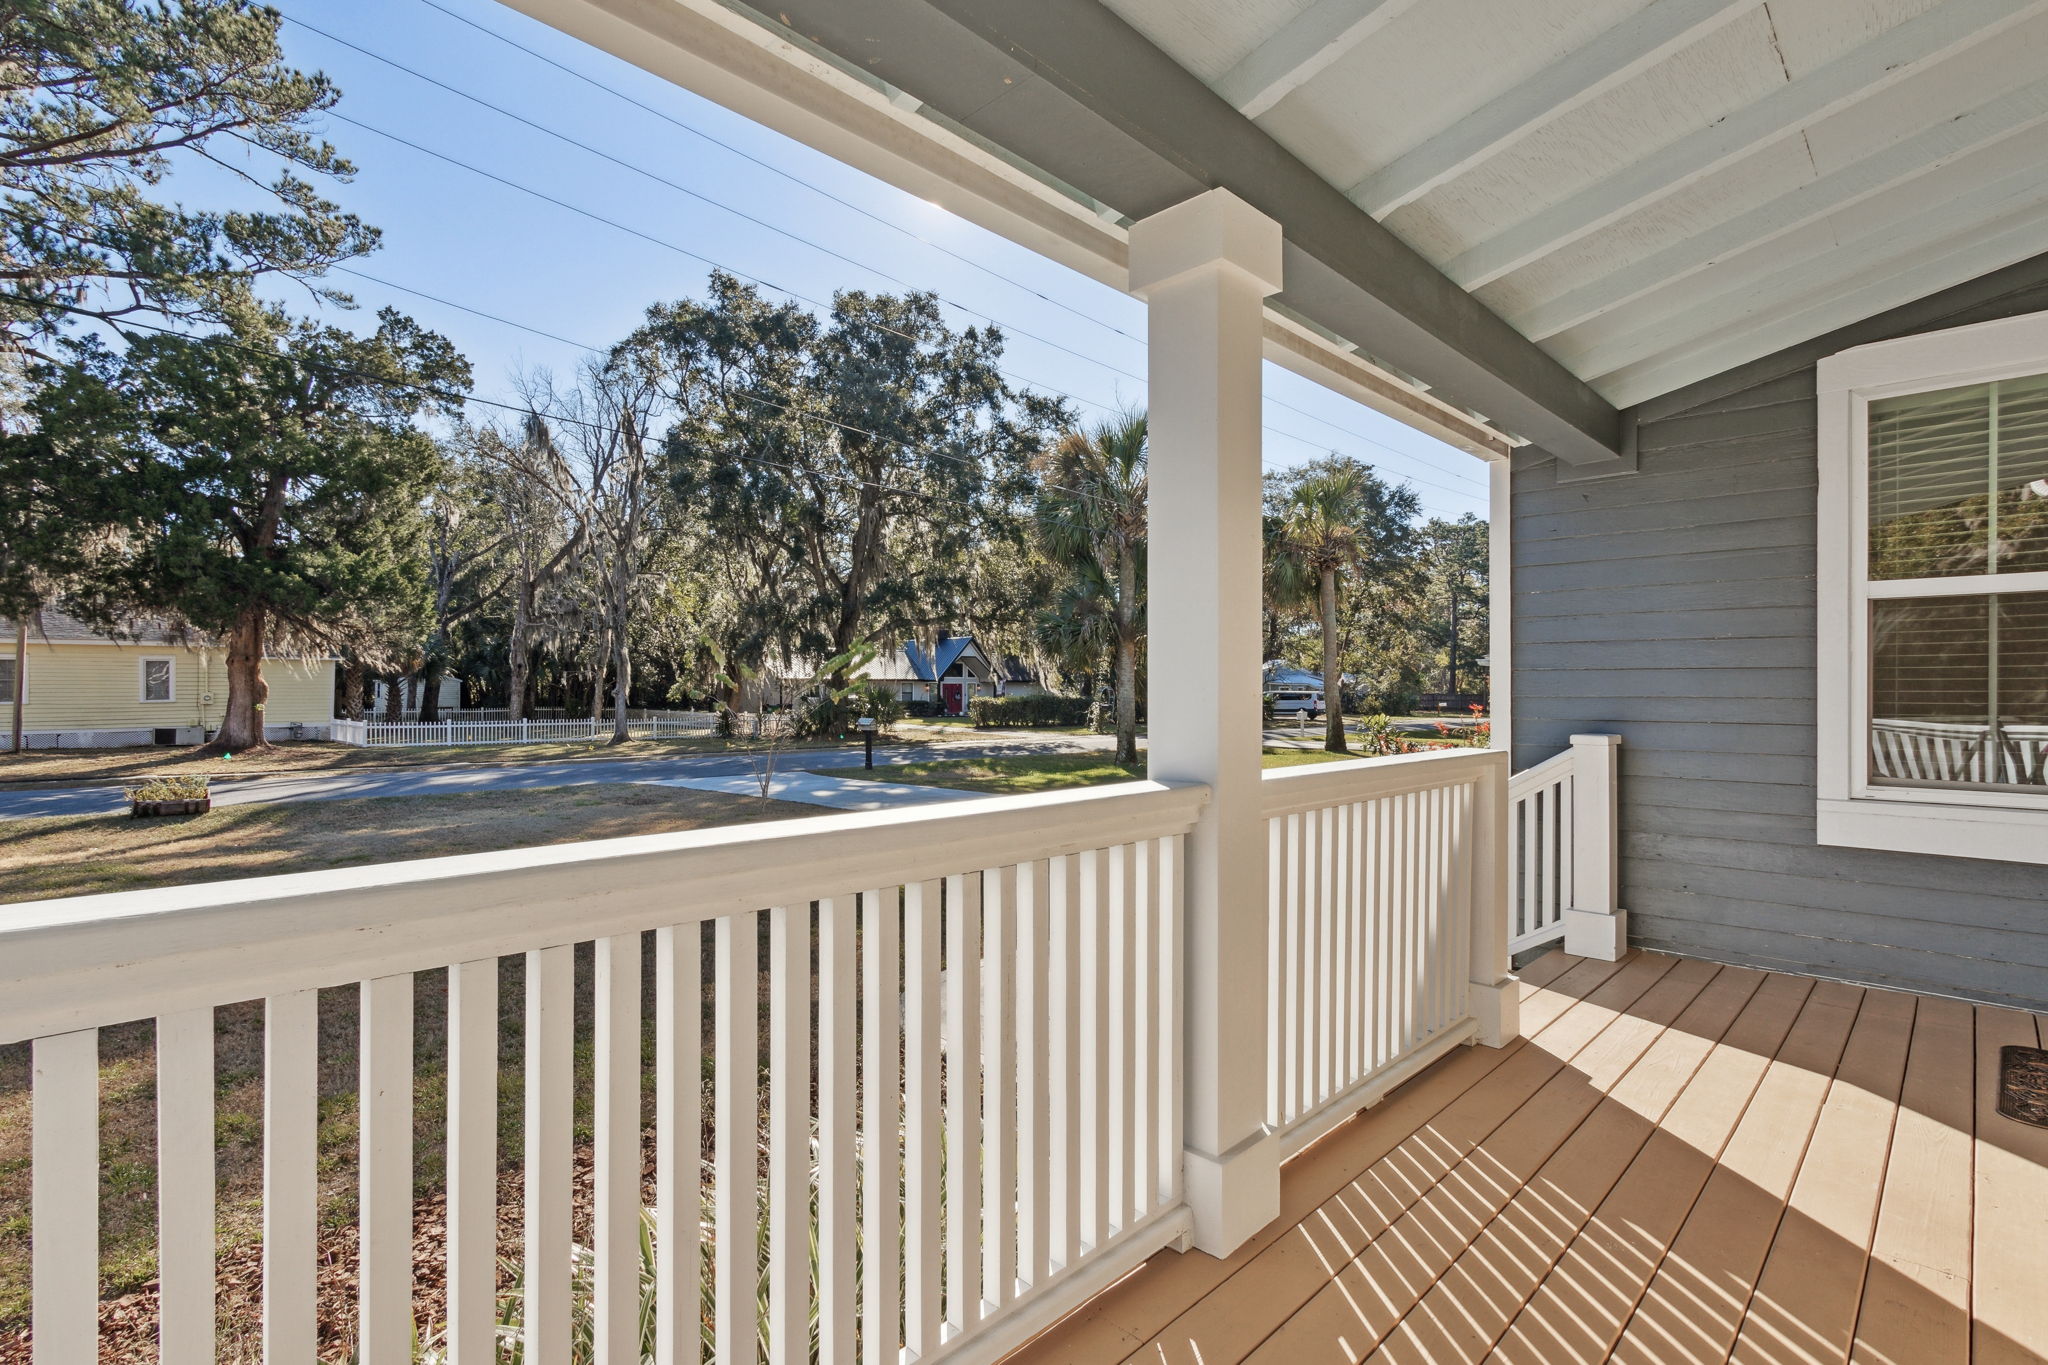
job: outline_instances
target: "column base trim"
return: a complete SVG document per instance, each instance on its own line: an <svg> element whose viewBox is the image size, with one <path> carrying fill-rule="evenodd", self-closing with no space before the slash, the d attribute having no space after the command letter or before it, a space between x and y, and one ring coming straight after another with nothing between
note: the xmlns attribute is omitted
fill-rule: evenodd
<svg viewBox="0 0 2048 1365"><path fill-rule="evenodd" d="M1519 978L1507 975L1494 982L1473 981L1468 984L1470 1011L1477 1026L1476 1042L1485 1046L1500 1047L1520 1036L1519 1019Z"/></svg>
<svg viewBox="0 0 2048 1365"><path fill-rule="evenodd" d="M1563 945L1566 952L1578 956L1616 962L1627 950L1627 911L1620 909L1610 912L1572 908L1567 908L1562 915L1565 931Z"/></svg>
<svg viewBox="0 0 2048 1365"><path fill-rule="evenodd" d="M1193 1216L1192 1246L1217 1258L1226 1257L1279 1216L1282 1145L1278 1132L1263 1130L1224 1154L1212 1155L1189 1149L1183 1151L1183 1196Z"/></svg>

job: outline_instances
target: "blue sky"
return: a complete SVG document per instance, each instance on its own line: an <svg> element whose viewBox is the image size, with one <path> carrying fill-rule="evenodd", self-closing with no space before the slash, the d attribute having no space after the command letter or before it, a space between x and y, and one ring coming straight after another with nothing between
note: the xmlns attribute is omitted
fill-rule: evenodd
<svg viewBox="0 0 2048 1365"><path fill-rule="evenodd" d="M478 396L511 399L515 374L536 366L568 372L585 352L624 336L650 302L701 293L711 262L823 307L838 288L939 293L953 326L999 322L1007 337L1004 367L1016 382L1068 395L1084 419L1144 402L1144 309L1139 302L489 0L271 0L287 17L281 39L293 64L326 72L345 92L327 133L360 172L331 196L384 232L383 248L357 267L378 280L338 277L367 310L391 303L452 338L473 361ZM1487 514L1484 472L1477 460L1271 365L1266 366L1265 463L1278 468L1337 449L1413 485L1429 515ZM215 198L206 177L178 175L175 192L198 203ZM449 305L461 305L561 338L557 341Z"/></svg>

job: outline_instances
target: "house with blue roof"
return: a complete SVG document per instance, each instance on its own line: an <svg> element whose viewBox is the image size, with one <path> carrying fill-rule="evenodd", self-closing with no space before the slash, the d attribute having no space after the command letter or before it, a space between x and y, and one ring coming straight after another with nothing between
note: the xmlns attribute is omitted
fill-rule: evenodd
<svg viewBox="0 0 2048 1365"><path fill-rule="evenodd" d="M1015 656L995 656L984 650L971 634L941 637L932 648L914 640L879 654L858 672L859 678L893 689L899 700L908 703L930 702L944 715L964 715L975 696L1027 695L1040 690L1036 676Z"/></svg>

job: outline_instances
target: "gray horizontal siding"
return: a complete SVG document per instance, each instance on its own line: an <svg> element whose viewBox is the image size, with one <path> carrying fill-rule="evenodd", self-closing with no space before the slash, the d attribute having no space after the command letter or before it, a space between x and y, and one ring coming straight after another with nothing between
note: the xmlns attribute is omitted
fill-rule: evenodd
<svg viewBox="0 0 2048 1365"><path fill-rule="evenodd" d="M1678 953L2031 1006L2048 1006L2048 867L1817 846L1814 837L1816 448L1813 361L1870 340L2048 308L2047 257L1644 405L1636 475L1561 484L1543 451L1518 451L1513 476L1515 765L1523 768L1560 750L1575 731L1622 734L1622 895L1636 943Z"/></svg>

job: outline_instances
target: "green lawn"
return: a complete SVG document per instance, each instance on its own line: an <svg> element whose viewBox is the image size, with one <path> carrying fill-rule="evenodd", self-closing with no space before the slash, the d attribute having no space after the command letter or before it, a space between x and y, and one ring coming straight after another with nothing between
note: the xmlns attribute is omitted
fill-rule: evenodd
<svg viewBox="0 0 2048 1365"><path fill-rule="evenodd" d="M867 770L859 768L816 769L822 773L836 776L1003 794L1018 794L1139 780L1145 776L1144 764L1126 766L1115 763L1106 755L1097 753L978 758L897 765ZM1284 767L1331 761L1344 757L1317 750L1303 751L1268 751L1263 759L1266 767Z"/></svg>

